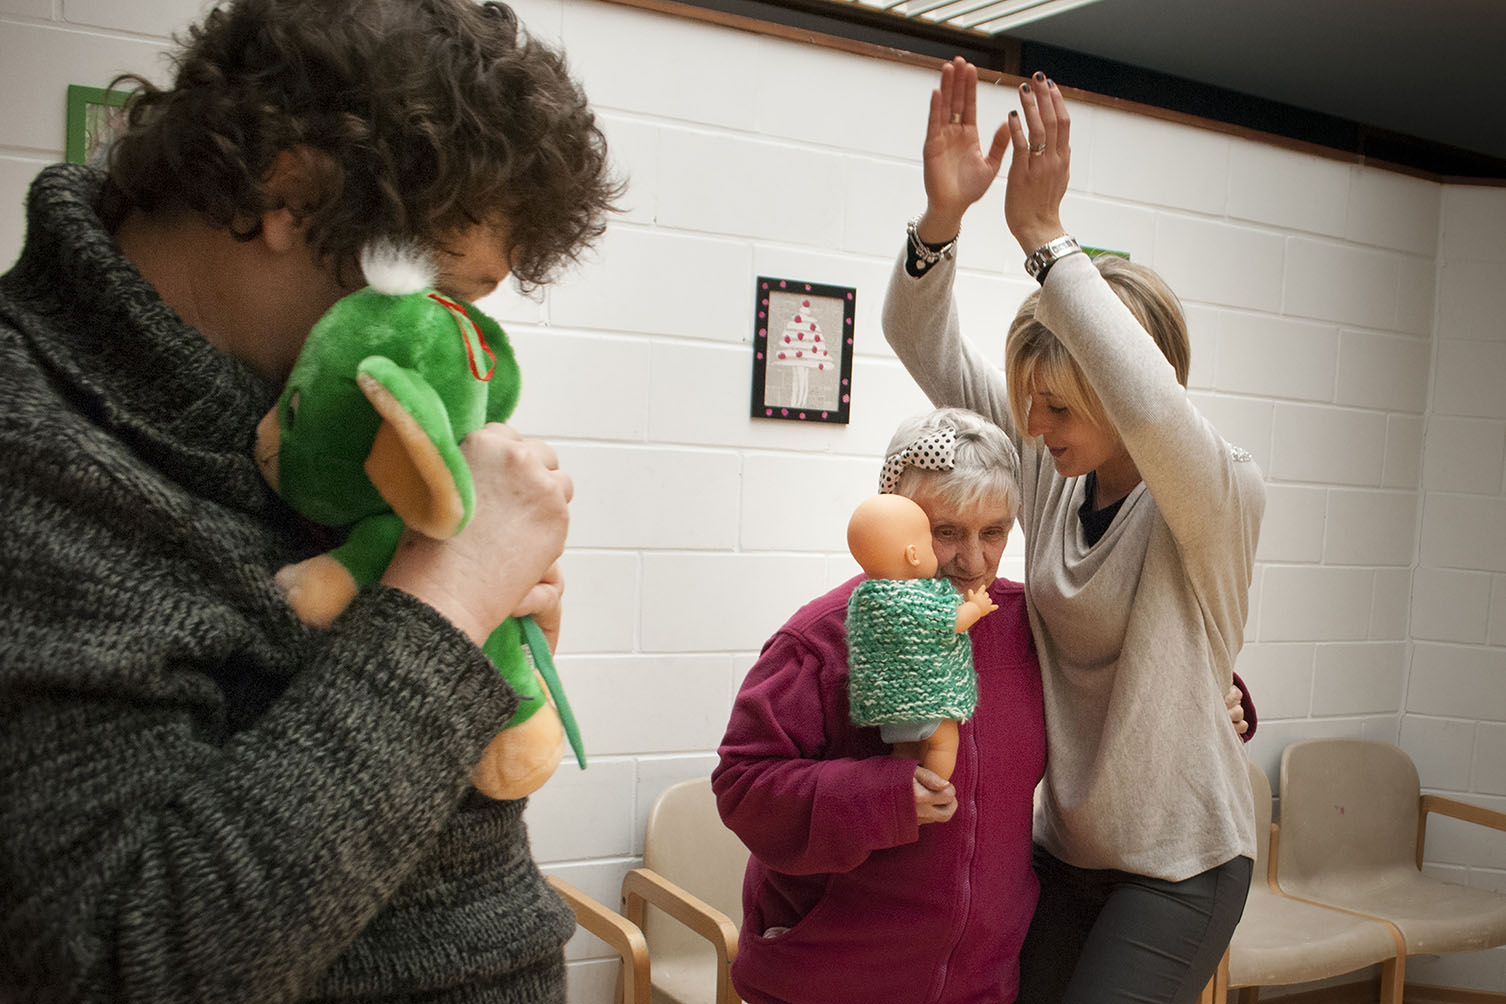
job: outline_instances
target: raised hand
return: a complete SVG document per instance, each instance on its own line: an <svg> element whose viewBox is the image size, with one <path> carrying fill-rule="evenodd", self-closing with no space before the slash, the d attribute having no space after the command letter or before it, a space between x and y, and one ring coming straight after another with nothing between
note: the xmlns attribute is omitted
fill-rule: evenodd
<svg viewBox="0 0 1506 1004"><path fill-rule="evenodd" d="M1070 121L1065 101L1054 82L1038 71L1030 80L1020 85L1021 114L1011 113L1008 123L1012 146L1012 159L1008 173L1005 201L1005 222L1023 250L1028 253L1065 233L1060 221L1060 205L1068 186L1070 159Z"/></svg>
<svg viewBox="0 0 1506 1004"><path fill-rule="evenodd" d="M923 157L927 209L916 229L922 240L932 243L944 243L957 235L965 210L984 196L1000 169L1009 146L1008 126L1002 123L993 135L987 155L982 151L976 117L977 69L958 56L942 68L940 86L931 95Z"/></svg>

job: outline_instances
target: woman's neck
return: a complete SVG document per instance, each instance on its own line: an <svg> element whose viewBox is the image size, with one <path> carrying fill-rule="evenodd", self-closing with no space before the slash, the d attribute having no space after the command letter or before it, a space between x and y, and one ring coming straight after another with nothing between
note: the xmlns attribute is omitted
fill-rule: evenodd
<svg viewBox="0 0 1506 1004"><path fill-rule="evenodd" d="M1107 461L1095 470L1094 487L1094 496L1091 507L1095 510L1101 510L1127 497L1141 481L1138 469L1128 452L1124 451L1119 455Z"/></svg>

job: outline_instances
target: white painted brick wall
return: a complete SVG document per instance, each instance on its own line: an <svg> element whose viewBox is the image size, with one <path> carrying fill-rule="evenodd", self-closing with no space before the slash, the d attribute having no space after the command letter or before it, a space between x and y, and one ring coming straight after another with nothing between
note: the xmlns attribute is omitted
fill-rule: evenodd
<svg viewBox="0 0 1506 1004"><path fill-rule="evenodd" d="M1434 183L1399 174L1356 169L1350 186L1345 236L1355 242L1374 245L1432 258L1436 251L1440 216L1441 188Z"/></svg>
<svg viewBox="0 0 1506 1004"><path fill-rule="evenodd" d="M1387 416L1382 412L1277 403L1274 410L1272 459L1266 473L1279 480L1373 486L1380 484L1384 467L1387 432Z"/></svg>
<svg viewBox="0 0 1506 1004"><path fill-rule="evenodd" d="M1506 804L1506 714L1506 574L1506 504L1502 452L1506 437L1506 251L1490 230L1506 221L1506 191L1448 186L1441 195L1436 353L1431 375L1431 401L1424 445L1422 513L1413 607L1414 656L1401 746L1418 762L1425 785L1501 811ZM1506 844L1500 834L1452 820L1434 820L1428 828L1427 861L1454 867L1449 880L1506 891ZM1506 949L1409 965L1409 980L1499 991L1506 987Z"/></svg>
<svg viewBox="0 0 1506 1004"><path fill-rule="evenodd" d="M1369 637L1374 601L1375 577L1373 570L1304 565L1268 567L1262 579L1260 641L1359 641Z"/></svg>
<svg viewBox="0 0 1506 1004"><path fill-rule="evenodd" d="M1415 487L1419 480L1422 461L1422 449L1424 430L1424 423L1422 417L1396 414L1387 416L1386 452L1383 467L1383 486L1391 488Z"/></svg>
<svg viewBox="0 0 1506 1004"><path fill-rule="evenodd" d="M1284 310L1295 315L1380 329L1392 328L1398 319L1398 287L1401 270L1401 255L1332 241L1294 237L1287 239Z"/></svg>
<svg viewBox="0 0 1506 1004"><path fill-rule="evenodd" d="M1125 201L1160 206L1173 206L1193 212L1212 215L1223 214L1228 203L1230 139L1185 125L1155 120L1146 120L1122 112L1094 109L1094 122L1088 124L1094 156L1089 176L1094 193ZM1079 123L1074 119L1072 137L1074 152L1082 143Z"/></svg>
<svg viewBox="0 0 1506 1004"><path fill-rule="evenodd" d="M1310 564L1322 561L1329 492L1324 488L1301 485L1270 484L1267 489L1266 507L1257 555L1260 560L1271 562L1292 562Z"/></svg>
<svg viewBox="0 0 1506 1004"><path fill-rule="evenodd" d="M1506 497L1461 495L1430 492L1426 498L1421 543L1420 561L1423 565L1492 571L1506 571Z"/></svg>
<svg viewBox="0 0 1506 1004"><path fill-rule="evenodd" d="M897 420L928 406L881 339L878 310L905 220L923 208L918 157L932 71L591 0L518 0L517 9L534 33L564 43L631 187L601 246L553 288L528 299L504 288L485 304L506 325L526 376L516 426L553 442L578 486L565 569L569 600L559 654L592 759L585 774L568 763L528 808L535 851L547 868L613 905L622 873L640 859L644 821L655 796L674 781L708 774L735 689L762 642L801 603L856 571L843 543L847 512L872 487L877 461ZM1506 191L1433 183L1081 103L1074 111L1074 179L1063 216L1085 242L1128 251L1162 271L1185 301L1194 347L1190 397L1230 441L1252 451L1271 483L1240 670L1254 690L1263 723L1249 753L1272 774L1286 742L1320 736L1359 736L1398 743L1415 758L1427 787L1506 809L1506 280ZM22 244L24 191L37 168L62 156L65 85L101 85L121 69L159 76L167 41L201 6L199 0L0 0L0 77L25 98L0 107L0 261L9 262ZM749 419L752 280L762 274L857 287L852 423L844 427ZM1001 184L971 213L960 243L959 309L966 332L997 364L1014 307L1033 288L1003 225ZM1506 847L1449 820L1430 827L1429 870L1506 890ZM1409 965L1410 977L1492 990L1506 987L1506 955L1499 951ZM605 945L581 933L569 945L571 1001L605 1003L615 974ZM1012 87L983 87L979 119L991 127L1015 104ZM1023 575L1023 548L1013 534L1003 572Z"/></svg>
<svg viewBox="0 0 1506 1004"><path fill-rule="evenodd" d="M7 15L15 15L20 18L48 19L54 16L54 7L56 0L0 0L0 14Z"/></svg>
<svg viewBox="0 0 1506 1004"><path fill-rule="evenodd" d="M1412 579L1411 568L1379 568L1375 573L1374 604L1370 629L1371 640L1403 640L1408 638L1410 615Z"/></svg>
<svg viewBox="0 0 1506 1004"><path fill-rule="evenodd" d="M1442 644L1415 640L1406 708L1408 712L1479 720L1487 717L1501 721L1501 709L1506 708L1506 651L1478 646Z"/></svg>
<svg viewBox="0 0 1506 1004"><path fill-rule="evenodd" d="M1416 553L1415 530L1417 519L1417 496L1415 492L1388 492L1361 490L1335 489L1330 493L1327 529L1323 556L1326 563L1337 565L1379 565L1410 566Z"/></svg>
<svg viewBox="0 0 1506 1004"><path fill-rule="evenodd" d="M1444 338L1440 340L1435 365L1435 407L1444 414L1506 419L1506 394L1502 393L1500 375L1506 371L1506 339L1492 342Z"/></svg>
<svg viewBox="0 0 1506 1004"><path fill-rule="evenodd" d="M1431 491L1493 495L1499 491L1506 466L1506 422L1449 417L1436 415L1430 419L1428 448L1423 458L1424 487Z"/></svg>
<svg viewBox="0 0 1506 1004"><path fill-rule="evenodd" d="M1411 337L1345 330L1340 337L1339 362L1339 378L1335 400L1339 405L1422 413L1426 408L1430 354L1430 343Z"/></svg>
<svg viewBox="0 0 1506 1004"><path fill-rule="evenodd" d="M1481 645L1486 641L1493 578L1486 574L1434 568L1418 567L1414 574L1415 599L1413 607L1412 634L1413 638Z"/></svg>
<svg viewBox="0 0 1506 1004"><path fill-rule="evenodd" d="M1219 323L1215 385L1220 389L1231 393L1328 403L1333 401L1340 357L1338 329L1332 325L1272 317L1266 314L1225 311L1218 314Z"/></svg>
<svg viewBox="0 0 1506 1004"><path fill-rule="evenodd" d="M1310 155L1304 155L1246 140L1236 140L1230 155L1230 182L1227 211L1230 216L1292 232L1307 232L1334 237L1344 237L1348 196L1356 169L1344 164Z"/></svg>
<svg viewBox="0 0 1506 1004"><path fill-rule="evenodd" d="M1275 312L1280 308L1284 293L1282 267L1285 241L1278 233L1222 222L1163 212L1157 219L1155 258L1151 263L1183 298L1257 310Z"/></svg>

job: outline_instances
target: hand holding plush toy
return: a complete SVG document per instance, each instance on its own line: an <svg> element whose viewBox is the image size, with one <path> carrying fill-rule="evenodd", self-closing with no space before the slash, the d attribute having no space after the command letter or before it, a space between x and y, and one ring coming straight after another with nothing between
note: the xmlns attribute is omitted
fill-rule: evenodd
<svg viewBox="0 0 1506 1004"><path fill-rule="evenodd" d="M486 423L506 421L518 399L519 371L502 328L474 306L432 290L433 269L420 254L381 248L362 257L368 286L338 301L312 329L277 404L258 427L256 457L269 484L302 515L318 523L348 530L344 545L283 569L275 577L302 621L326 627L347 607L360 587L378 580L391 559L405 526L440 540L463 530L475 508L474 482L459 442ZM487 749L473 777L478 790L494 798L519 798L541 787L559 763L566 734L582 770L586 766L578 732L542 633L531 618L508 618L488 638L482 648L523 700L518 711Z"/></svg>
<svg viewBox="0 0 1506 1004"><path fill-rule="evenodd" d="M935 578L939 564L931 543L930 521L918 504L903 496L883 493L865 500L855 510L848 527L848 548L870 578L856 586L848 602L849 708L856 725L879 725L883 739L894 744L894 756L915 759L947 781L956 765L959 721L970 717L976 705L977 691L968 628L996 607L983 586L972 590L963 601L949 580Z"/></svg>

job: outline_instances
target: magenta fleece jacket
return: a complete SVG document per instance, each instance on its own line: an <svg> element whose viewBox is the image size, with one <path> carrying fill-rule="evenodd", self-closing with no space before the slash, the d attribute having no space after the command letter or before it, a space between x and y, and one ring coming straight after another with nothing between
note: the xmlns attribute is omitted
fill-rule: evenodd
<svg viewBox="0 0 1506 1004"><path fill-rule="evenodd" d="M722 818L752 851L743 891L744 920L732 981L749 1004L998 1004L1015 999L1019 953L1038 893L1031 865L1032 793L1043 772L1045 749L1041 679L1020 584L1000 579L989 588L997 609L970 629L979 690L976 715L962 726L955 774L959 808L949 822L917 826L912 788L914 761L894 759L875 727L859 728L849 720L845 607L859 576L805 606L766 644L736 700L713 780Z"/></svg>

